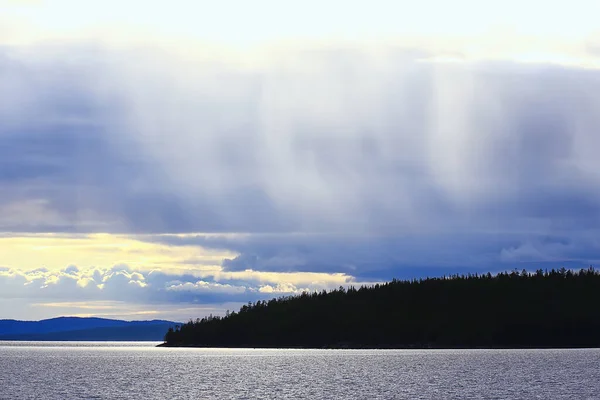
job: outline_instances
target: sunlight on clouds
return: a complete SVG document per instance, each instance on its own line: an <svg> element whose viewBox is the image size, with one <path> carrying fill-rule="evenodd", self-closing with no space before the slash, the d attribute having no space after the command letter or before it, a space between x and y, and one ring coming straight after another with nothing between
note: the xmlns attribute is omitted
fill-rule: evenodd
<svg viewBox="0 0 600 400"><path fill-rule="evenodd" d="M204 249L198 246L169 246L161 244L146 242L122 235L97 234L79 235L30 234L26 236L8 236L0 237L0 247L2 251L2 266L29 269L44 267L51 269L61 269L69 265L76 265L82 267L111 267L117 264L125 264L132 268L144 270L159 269L163 271L174 271L197 270L203 266L211 270L218 269L222 260L228 257L236 256L236 254L225 250L220 251ZM81 285L87 284L82 281Z"/></svg>
<svg viewBox="0 0 600 400"><path fill-rule="evenodd" d="M257 292L261 293L286 294L299 294L299 293L334 289L341 286L372 284L368 282L357 283L354 277L340 273L286 272L270 272L256 271L248 269L244 271L226 272L221 271L216 273L198 272L193 276L209 278L215 282L209 282L201 280L194 282L186 282L172 281L166 290L186 292L206 292L236 294ZM244 282L245 286L222 283L229 281Z"/></svg>
<svg viewBox="0 0 600 400"><path fill-rule="evenodd" d="M73 266L59 270L52 270L41 268L29 271L17 268L0 267L0 288L5 287L4 291L0 290L0 297L6 298L17 297L68 299L100 299L105 300L138 299L170 301L169 293L179 293L178 301L191 302L200 296L229 295L249 295L259 293L298 293L304 291L317 291L345 286L372 284L368 282L359 282L353 277L342 273L280 272L265 272L249 270L223 273L197 272L193 274L170 274L163 271L135 271L124 265L118 265L111 268L78 268Z"/></svg>
<svg viewBox="0 0 600 400"><path fill-rule="evenodd" d="M355 278L338 274L314 273L264 273L248 270L219 277L209 276L200 278L189 275L167 274L157 271L135 271L125 266L115 266L111 268L79 268L72 266L59 270L38 269L29 271L0 267L0 304L11 301L19 303L21 308L28 306L27 314L31 316L49 316L62 315L128 316L137 320L146 314L167 315L173 320L178 315L184 316L184 320L213 313L222 313L226 309L238 309L240 304L261 299L268 299L278 295L289 295L335 288L374 284L370 282L358 282ZM10 311L2 316L9 317Z"/></svg>
<svg viewBox="0 0 600 400"><path fill-rule="evenodd" d="M0 286L8 285L3 296L22 297L106 299L138 299L143 296L150 300L154 298L165 300L165 293L177 293L181 301L191 301L198 295L225 295L290 294L316 290L331 289L341 286L368 284L368 282L357 282L353 276L343 273L311 272L275 272L254 270L249 268L237 271L226 271L220 264L225 259L239 255L225 250L208 250L196 245L169 245L142 240L122 235L96 234L85 235L63 234L31 234L14 237L6 234L0 238L0 247L4 250L2 264L0 268ZM171 234L166 236L197 237L199 234Z"/></svg>
<svg viewBox="0 0 600 400"><path fill-rule="evenodd" d="M316 289L327 288L333 288L339 285L345 285L353 281L353 277L343 273L300 272L276 272L256 271L249 269L241 271L200 272L196 275L202 277L204 276L213 278L216 281L230 280L253 281L260 283L280 283L306 286L310 286Z"/></svg>
<svg viewBox="0 0 600 400"><path fill-rule="evenodd" d="M289 293L295 293L307 292L311 291L305 288L303 289L297 289L294 285L286 284L279 284L274 286L270 285L265 285L260 287L259 292L264 293L270 294Z"/></svg>

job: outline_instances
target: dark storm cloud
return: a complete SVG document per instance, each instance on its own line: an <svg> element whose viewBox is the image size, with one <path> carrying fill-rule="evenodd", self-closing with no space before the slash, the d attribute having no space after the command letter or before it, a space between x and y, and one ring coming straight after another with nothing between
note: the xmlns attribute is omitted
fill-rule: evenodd
<svg viewBox="0 0 600 400"><path fill-rule="evenodd" d="M599 260L600 243L590 233L572 232L553 235L515 232L507 233L472 232L468 233L457 232L440 234L409 234L398 236L369 236L345 234L276 234L237 236L198 235L185 237L165 236L146 236L139 239L177 246L195 245L210 249L225 249L238 253L237 257L225 259L222 264L225 271L242 271L246 270L282 272L342 272L353 276L359 281L375 281L388 279L446 275L456 273L475 273L496 272L509 269L559 268L563 266L575 268L584 267Z"/></svg>

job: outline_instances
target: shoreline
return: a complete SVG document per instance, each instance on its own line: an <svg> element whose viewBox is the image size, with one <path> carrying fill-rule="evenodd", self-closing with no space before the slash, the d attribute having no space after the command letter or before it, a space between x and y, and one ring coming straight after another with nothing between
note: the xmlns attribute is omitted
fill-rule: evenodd
<svg viewBox="0 0 600 400"><path fill-rule="evenodd" d="M269 349L292 350L540 350L595 349L600 349L600 346L592 347L583 345L579 346L521 346L517 347L513 346L411 346L389 345L369 346L347 345L334 345L318 347L310 346L269 346L265 345L253 346L248 345L244 346L224 346L202 345L190 344L174 345L165 343L161 343L154 347L175 348L202 348L225 349Z"/></svg>

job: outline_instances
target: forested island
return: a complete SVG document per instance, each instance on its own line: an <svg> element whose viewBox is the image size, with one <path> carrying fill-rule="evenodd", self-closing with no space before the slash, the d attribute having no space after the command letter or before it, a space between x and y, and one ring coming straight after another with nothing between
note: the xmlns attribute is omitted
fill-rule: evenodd
<svg viewBox="0 0 600 400"><path fill-rule="evenodd" d="M414 280L397 280L368 287L339 289L278 298L244 305L238 312L227 313L225 317L211 316L189 322L166 332L164 346L222 347L331 348L525 348L600 347L600 273L591 267L575 272L565 269L529 273L525 270L491 274L458 275Z"/></svg>

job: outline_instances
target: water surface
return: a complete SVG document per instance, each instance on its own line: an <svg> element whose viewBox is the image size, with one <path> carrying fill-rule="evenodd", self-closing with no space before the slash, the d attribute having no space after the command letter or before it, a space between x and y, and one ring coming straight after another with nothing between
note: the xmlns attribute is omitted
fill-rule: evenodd
<svg viewBox="0 0 600 400"><path fill-rule="evenodd" d="M571 350L311 350L154 348L155 343L33 342L0 342L0 399L297 399L301 398L324 399L600 399L600 350L575 349Z"/></svg>

